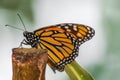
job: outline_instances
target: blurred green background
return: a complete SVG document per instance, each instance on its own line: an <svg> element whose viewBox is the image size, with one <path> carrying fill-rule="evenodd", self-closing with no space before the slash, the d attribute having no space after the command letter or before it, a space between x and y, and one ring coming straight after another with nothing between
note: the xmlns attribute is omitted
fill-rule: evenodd
<svg viewBox="0 0 120 80"><path fill-rule="evenodd" d="M27 30L32 31L41 27L54 24L70 22L71 23L77 23L89 25L95 29L96 33L95 37L84 45L80 47L80 55L76 60L83 66L94 76L96 80L119 80L120 78L120 61L119 63L120 57L120 41L119 43L120 37L120 0L69 0L65 0L67 1L61 0L62 1L54 0L0 0L0 45L1 43L0 50L0 80L12 80L12 72L11 53L11 49L15 47L18 47L20 43L24 37L22 35L22 31L17 30L3 26L6 24L9 24L20 28L24 28L23 27L19 19L16 14L19 12L27 28ZM46 77L47 79L45 80L69 80L68 76L63 72L64 73L57 72L55 75L49 67L47 67Z"/></svg>

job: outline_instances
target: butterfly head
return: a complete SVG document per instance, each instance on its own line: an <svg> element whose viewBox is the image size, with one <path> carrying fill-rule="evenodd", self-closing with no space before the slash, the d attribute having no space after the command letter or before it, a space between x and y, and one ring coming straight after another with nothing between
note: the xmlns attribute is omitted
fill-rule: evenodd
<svg viewBox="0 0 120 80"><path fill-rule="evenodd" d="M34 36L33 32L24 31L23 34L24 37L28 38L32 36L33 34Z"/></svg>
<svg viewBox="0 0 120 80"><path fill-rule="evenodd" d="M33 46L31 47L36 47L38 42L39 42L39 36L37 36L32 32L24 31L23 34L24 37L26 38L25 41L27 44Z"/></svg>

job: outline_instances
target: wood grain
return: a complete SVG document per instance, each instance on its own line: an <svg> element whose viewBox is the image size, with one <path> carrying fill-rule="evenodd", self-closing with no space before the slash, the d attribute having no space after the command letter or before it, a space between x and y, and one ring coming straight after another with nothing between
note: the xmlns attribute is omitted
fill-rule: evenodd
<svg viewBox="0 0 120 80"><path fill-rule="evenodd" d="M45 74L46 66L48 59L48 57L47 50L43 49L44 50L33 48L14 48L12 51L12 61L13 71L13 75L12 80L45 80Z"/></svg>

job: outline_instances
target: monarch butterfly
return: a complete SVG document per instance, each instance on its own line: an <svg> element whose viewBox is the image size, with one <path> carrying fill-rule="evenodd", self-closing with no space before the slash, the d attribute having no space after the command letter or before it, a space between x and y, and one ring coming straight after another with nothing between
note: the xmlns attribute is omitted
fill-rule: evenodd
<svg viewBox="0 0 120 80"><path fill-rule="evenodd" d="M48 59L48 64L54 71L57 70L61 72L64 70L65 65L70 63L78 56L79 48L80 45L88 40L89 40L93 37L95 33L94 29L91 28L91 27L84 25L80 24L68 23L61 23L63 24L58 24L49 26L36 30L33 32L24 31L23 34L26 39L23 40L21 44L31 45L33 47L43 49L47 49L48 51L48 55L49 61Z"/></svg>

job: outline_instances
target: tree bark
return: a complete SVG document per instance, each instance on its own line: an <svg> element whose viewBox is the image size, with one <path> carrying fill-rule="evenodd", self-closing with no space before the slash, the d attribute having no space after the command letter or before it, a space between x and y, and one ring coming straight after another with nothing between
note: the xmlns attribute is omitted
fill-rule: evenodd
<svg viewBox="0 0 120 80"><path fill-rule="evenodd" d="M12 80L45 80L45 74L46 66L48 59L48 57L47 50L43 49L44 50L32 48L15 48L11 51L13 52L12 55L12 61L13 71L13 75Z"/></svg>

